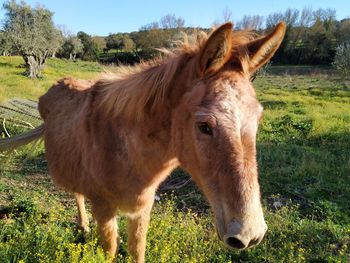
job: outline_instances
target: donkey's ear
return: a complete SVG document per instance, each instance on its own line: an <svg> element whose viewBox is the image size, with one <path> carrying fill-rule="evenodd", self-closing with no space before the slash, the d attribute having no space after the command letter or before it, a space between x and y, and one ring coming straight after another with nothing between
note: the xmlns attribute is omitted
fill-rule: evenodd
<svg viewBox="0 0 350 263"><path fill-rule="evenodd" d="M280 22L270 34L252 41L247 44L247 47L250 59L249 60L249 73L253 73L262 66L268 62L275 53L279 47L284 37L286 29L286 25L284 22Z"/></svg>
<svg viewBox="0 0 350 263"><path fill-rule="evenodd" d="M232 50L232 30L233 26L232 23L227 23L222 25L218 28L211 34L209 38L200 52L199 67L200 74L202 75L215 73L230 59Z"/></svg>

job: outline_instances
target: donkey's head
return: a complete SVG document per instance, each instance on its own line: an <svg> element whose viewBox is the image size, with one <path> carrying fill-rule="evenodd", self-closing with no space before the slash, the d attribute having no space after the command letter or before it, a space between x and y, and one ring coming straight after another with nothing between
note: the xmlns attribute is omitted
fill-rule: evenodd
<svg viewBox="0 0 350 263"><path fill-rule="evenodd" d="M210 203L215 215L217 231L220 239L230 248L244 249L257 244L262 240L267 228L263 215L260 197L256 156L256 136L258 125L263 113L263 109L256 97L250 78L252 74L269 60L278 48L283 38L285 31L285 23L280 23L270 35L253 40L237 41L233 38L243 36L232 32L232 24L228 23L223 25L213 32L200 49L191 59L185 67L183 71L197 71L186 84L186 91L173 114L173 137L177 141L176 151L181 164L191 175L196 183L202 190Z"/></svg>

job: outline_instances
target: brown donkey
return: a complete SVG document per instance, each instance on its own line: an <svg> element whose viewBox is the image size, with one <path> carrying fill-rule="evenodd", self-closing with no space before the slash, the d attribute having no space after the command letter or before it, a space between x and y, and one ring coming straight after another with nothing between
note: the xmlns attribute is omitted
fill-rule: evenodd
<svg viewBox="0 0 350 263"><path fill-rule="evenodd" d="M90 230L84 204L85 197L91 201L93 215L96 220L103 248L111 255L116 254L118 234L116 220L117 214L125 214L128 218L128 250L136 262L144 262L147 230L156 189L175 167L180 166L190 173L193 179L205 195L213 209L218 236L228 247L242 249L257 245L262 239L267 229L261 206L256 157L256 133L263 109L257 100L249 77L270 59L278 48L284 36L286 26L282 22L267 36L256 38L250 32L233 32L231 22L218 27L208 38L204 33L199 35L195 44L184 43L180 49L170 54L168 58L132 68L124 68L124 73L95 82L88 82L70 79L61 80L39 99L39 110L44 121L43 125L23 135L1 141L0 150L10 149L37 139L43 135L50 174L55 183L67 190L75 193L79 214L79 225L85 231Z"/></svg>

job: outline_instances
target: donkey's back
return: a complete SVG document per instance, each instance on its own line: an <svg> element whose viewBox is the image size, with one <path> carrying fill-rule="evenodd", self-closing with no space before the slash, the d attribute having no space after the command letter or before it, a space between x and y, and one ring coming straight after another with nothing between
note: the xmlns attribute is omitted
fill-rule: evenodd
<svg viewBox="0 0 350 263"><path fill-rule="evenodd" d="M118 208L125 211L130 207L135 207L140 201L137 194L143 192L144 186L135 185L135 170L129 157L135 155L130 153L125 132L126 128L118 118L110 118L97 106L100 99L99 87L92 82L70 79L63 79L55 85L44 95L39 99L39 110L44 122L44 129L45 153L50 173L56 184L71 192L80 193L92 199L103 199L107 202L118 200Z"/></svg>
<svg viewBox="0 0 350 263"><path fill-rule="evenodd" d="M47 91L44 95L40 97L39 102L39 111L41 115L45 122L51 120L50 117L56 116L56 114L66 114L71 115L76 113L79 107L81 107L88 97L89 90L93 84L93 82L69 78L65 78L60 80ZM68 116L66 117L70 118L73 116Z"/></svg>
<svg viewBox="0 0 350 263"><path fill-rule="evenodd" d="M84 124L88 113L86 109L90 103L90 90L93 83L91 82L67 78L59 81L53 86L39 100L39 110L40 114L44 120L44 136L46 156L52 177L57 184L68 190L76 192L80 190L81 186L87 178L84 178L82 153L84 146L84 137L86 137Z"/></svg>

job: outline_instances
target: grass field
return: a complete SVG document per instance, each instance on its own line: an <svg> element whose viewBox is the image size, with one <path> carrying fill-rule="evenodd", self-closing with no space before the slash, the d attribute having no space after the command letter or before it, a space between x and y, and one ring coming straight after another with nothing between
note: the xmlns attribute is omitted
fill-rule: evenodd
<svg viewBox="0 0 350 263"><path fill-rule="evenodd" d="M202 195L191 182L178 190L171 186L189 179L184 172L177 169L160 189L160 200L155 203L148 237L146 262L350 262L350 91L350 87L335 76L319 75L278 75L258 77L254 83L259 99L265 107L264 119L258 134L258 157L263 204L269 229L263 242L256 248L240 252L226 250L217 239L208 207ZM107 261L98 245L94 222L92 233L86 238L76 228L76 211L72 196L54 187L48 173L42 147L38 147L34 150L28 146L9 156L2 156L0 175L0 262L102 262ZM55 59L49 61L43 79L32 81L22 76L21 59L0 57L0 100L4 101L9 98L25 98L36 99L58 78L68 75L84 78L93 78L103 70L98 64L81 62L65 62ZM119 251L119 262L129 262L126 247L126 228L124 218L119 218L119 225L122 241ZM8 131L12 134L21 131L19 127L9 126Z"/></svg>
<svg viewBox="0 0 350 263"><path fill-rule="evenodd" d="M36 99L41 95L56 81L60 78L67 76L72 76L85 79L96 77L103 69L99 64L91 62L77 62L65 61L58 59L50 59L46 65L45 63L44 76L45 77L34 80L27 78L23 75L25 69L23 65L23 59L20 57L0 57L0 102L2 102L8 98L13 98L17 97L24 98Z"/></svg>

